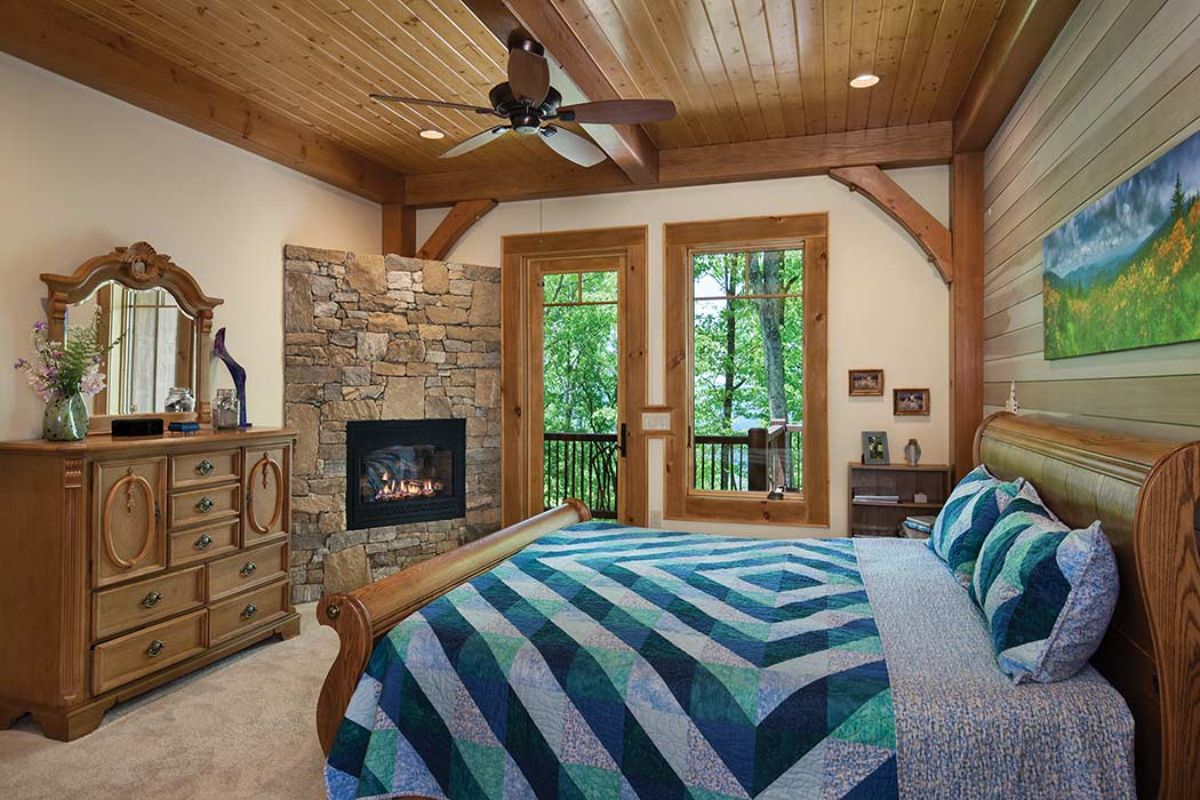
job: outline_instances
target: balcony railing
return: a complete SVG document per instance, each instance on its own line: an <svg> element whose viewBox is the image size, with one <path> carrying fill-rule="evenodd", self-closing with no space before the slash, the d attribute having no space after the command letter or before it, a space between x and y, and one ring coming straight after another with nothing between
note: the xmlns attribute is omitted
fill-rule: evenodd
<svg viewBox="0 0 1200 800"><path fill-rule="evenodd" d="M740 436L694 436L693 461L693 487L700 490L769 491L779 488L795 492L803 484L803 434L801 425L773 423L769 428L755 428ZM576 497L586 503L597 519L615 519L617 515L617 472L619 457L617 435L611 434L546 432L543 436L544 503L546 508L554 507L567 497Z"/></svg>
<svg viewBox="0 0 1200 800"><path fill-rule="evenodd" d="M795 492L802 486L803 468L803 434L801 425L780 423L773 423L768 428L751 428L744 436L696 435L693 439L693 488L704 491L770 491L778 488Z"/></svg>
<svg viewBox="0 0 1200 800"><path fill-rule="evenodd" d="M614 520L617 516L617 465L619 456L617 434L571 433L546 432L543 436L544 503L546 508L554 507L569 497L578 498L588 505L594 518Z"/></svg>

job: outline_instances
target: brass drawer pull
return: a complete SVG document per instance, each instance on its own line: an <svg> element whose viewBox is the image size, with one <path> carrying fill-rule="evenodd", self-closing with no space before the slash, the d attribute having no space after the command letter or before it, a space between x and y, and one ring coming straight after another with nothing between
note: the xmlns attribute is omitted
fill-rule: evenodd
<svg viewBox="0 0 1200 800"><path fill-rule="evenodd" d="M255 616L258 610L254 604L248 604L244 609L241 615L242 618L248 620Z"/></svg>
<svg viewBox="0 0 1200 800"><path fill-rule="evenodd" d="M255 573L257 569L256 564L251 561L247 561L240 570L240 574L244 577L249 577Z"/></svg>
<svg viewBox="0 0 1200 800"><path fill-rule="evenodd" d="M194 543L194 547L198 550L207 550L212 545L214 541L212 537L206 534L202 534Z"/></svg>
<svg viewBox="0 0 1200 800"><path fill-rule="evenodd" d="M162 595L156 591L151 591L141 600L140 605L148 609L155 608L162 599Z"/></svg>
<svg viewBox="0 0 1200 800"><path fill-rule="evenodd" d="M165 647L167 643L155 638L146 650L146 655L152 658L157 657Z"/></svg>
<svg viewBox="0 0 1200 800"><path fill-rule="evenodd" d="M195 465L195 471L201 475L206 476L212 473L215 468L211 461L204 459Z"/></svg>
<svg viewBox="0 0 1200 800"><path fill-rule="evenodd" d="M208 513L215 505L213 500L209 496L204 496L195 504L195 508L202 513Z"/></svg>

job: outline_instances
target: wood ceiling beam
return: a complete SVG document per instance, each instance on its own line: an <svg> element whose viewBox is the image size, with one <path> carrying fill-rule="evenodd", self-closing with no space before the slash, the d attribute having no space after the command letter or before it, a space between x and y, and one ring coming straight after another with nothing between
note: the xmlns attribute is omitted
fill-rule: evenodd
<svg viewBox="0 0 1200 800"><path fill-rule="evenodd" d="M936 219L923 205L909 194L877 166L860 166L830 169L829 174L831 178L849 187L851 191L860 193L873 202L912 236L938 270L945 283L950 284L954 276L953 250L950 230Z"/></svg>
<svg viewBox="0 0 1200 800"><path fill-rule="evenodd" d="M5 0L0 3L0 47L2 51L352 193L379 202L403 201L403 178L399 173L335 140L250 101L236 93L176 63L162 57L133 40L113 32L80 15L39 0Z"/></svg>
<svg viewBox="0 0 1200 800"><path fill-rule="evenodd" d="M406 182L406 201L418 207L448 206L465 199L492 199L504 201L572 196L663 187L696 185L822 174L836 167L875 165L885 169L949 163L952 155L952 130L949 122L797 137L772 140L665 150L660 153L660 182L653 184L632 184L622 172L607 161L590 169L547 161L538 169L515 166L507 170L469 171L409 176Z"/></svg>
<svg viewBox="0 0 1200 800"><path fill-rule="evenodd" d="M1080 0L1010 0L1005 3L988 42L955 113L955 153L985 150L1058 35L1078 4Z"/></svg>
<svg viewBox="0 0 1200 800"><path fill-rule="evenodd" d="M497 201L493 199L462 200L455 205L416 253L417 258L441 261L445 259L453 247L472 226L496 207Z"/></svg>
<svg viewBox="0 0 1200 800"><path fill-rule="evenodd" d="M563 16L557 4L540 0L463 0L477 17L504 43L515 29L523 30L544 46L589 101L598 101L623 99L600 65ZM659 151L644 129L637 125L583 125L589 135L634 184L653 184L659 180Z"/></svg>

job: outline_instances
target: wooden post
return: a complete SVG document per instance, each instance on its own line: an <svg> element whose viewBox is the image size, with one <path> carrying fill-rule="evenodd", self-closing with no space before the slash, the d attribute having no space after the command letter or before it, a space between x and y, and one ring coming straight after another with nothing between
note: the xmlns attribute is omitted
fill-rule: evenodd
<svg viewBox="0 0 1200 800"><path fill-rule="evenodd" d="M983 186L984 152L957 153L953 158L951 170L951 227L954 270L954 281L950 284L951 428L951 460L956 481L974 467L972 450L976 430L982 421L983 401L983 287L984 265L983 222Z"/></svg>
<svg viewBox="0 0 1200 800"><path fill-rule="evenodd" d="M414 258L416 252L415 207L396 203L385 203L382 207L382 253Z"/></svg>
<svg viewBox="0 0 1200 800"><path fill-rule="evenodd" d="M753 491L766 491L768 485L767 476L767 428L751 428L748 432L748 490Z"/></svg>

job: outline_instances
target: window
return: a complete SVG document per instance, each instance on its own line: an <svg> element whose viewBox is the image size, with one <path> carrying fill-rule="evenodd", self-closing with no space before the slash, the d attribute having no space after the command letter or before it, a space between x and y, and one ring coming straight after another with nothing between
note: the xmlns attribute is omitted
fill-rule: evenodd
<svg viewBox="0 0 1200 800"><path fill-rule="evenodd" d="M666 511L668 517L822 525L828 523L828 478L825 397L826 219L823 214L667 225L668 403L684 412L682 436L676 436L669 448Z"/></svg>

